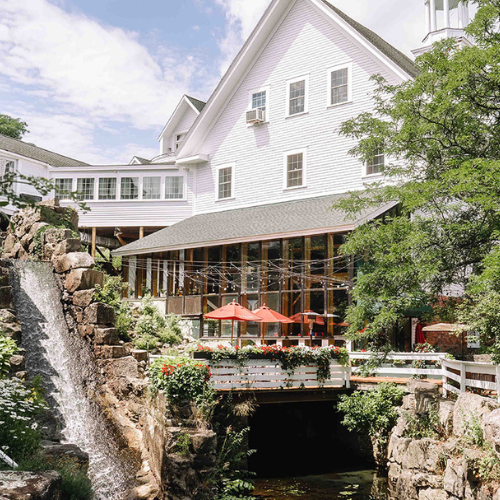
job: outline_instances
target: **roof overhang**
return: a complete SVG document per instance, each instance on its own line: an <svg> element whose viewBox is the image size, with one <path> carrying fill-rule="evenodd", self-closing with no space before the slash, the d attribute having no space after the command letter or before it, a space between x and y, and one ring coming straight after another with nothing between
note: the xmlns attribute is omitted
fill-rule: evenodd
<svg viewBox="0 0 500 500"><path fill-rule="evenodd" d="M186 157L176 160L177 165L189 165L201 163L210 161L209 160L209 155L201 154L197 154L199 155L194 155L190 157Z"/></svg>
<svg viewBox="0 0 500 500"><path fill-rule="evenodd" d="M173 132L173 130L180 119L187 109L191 109L197 114L195 115L200 115L200 112L187 97L188 96L184 95L179 102L171 116L164 127L158 138L159 142L165 134L169 134Z"/></svg>

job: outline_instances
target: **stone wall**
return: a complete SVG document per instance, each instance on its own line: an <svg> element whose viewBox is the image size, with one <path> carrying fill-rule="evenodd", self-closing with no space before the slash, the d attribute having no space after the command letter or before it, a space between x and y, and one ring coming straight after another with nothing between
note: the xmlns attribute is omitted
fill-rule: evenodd
<svg viewBox="0 0 500 500"><path fill-rule="evenodd" d="M388 454L389 480L391 498L410 500L500 500L500 485L494 479L482 477L474 466L488 457L489 450L494 449L500 458L500 404L494 400L469 393L462 393L456 402L440 398L437 385L414 381L409 384L409 395L405 397L399 420L390 437ZM409 425L405 413L419 419L433 407L438 413L440 436L435 438L413 439L409 437ZM473 427L479 434L484 436L484 446L476 446L467 435Z"/></svg>

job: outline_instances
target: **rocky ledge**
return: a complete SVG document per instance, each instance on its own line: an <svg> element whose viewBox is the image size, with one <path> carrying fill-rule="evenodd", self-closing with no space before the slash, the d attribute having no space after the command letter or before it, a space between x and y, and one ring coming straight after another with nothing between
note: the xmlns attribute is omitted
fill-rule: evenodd
<svg viewBox="0 0 500 500"><path fill-rule="evenodd" d="M62 479L58 472L51 471L38 473L28 472L6 471L0 473L0 500L61 500L61 489Z"/></svg>

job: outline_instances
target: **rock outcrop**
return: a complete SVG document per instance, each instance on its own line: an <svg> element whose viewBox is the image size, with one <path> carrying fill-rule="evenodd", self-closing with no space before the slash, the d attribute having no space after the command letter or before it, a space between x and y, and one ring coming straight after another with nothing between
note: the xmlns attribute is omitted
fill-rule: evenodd
<svg viewBox="0 0 500 500"><path fill-rule="evenodd" d="M59 473L52 471L36 473L30 472L0 471L0 500L61 500L61 489L62 479Z"/></svg>

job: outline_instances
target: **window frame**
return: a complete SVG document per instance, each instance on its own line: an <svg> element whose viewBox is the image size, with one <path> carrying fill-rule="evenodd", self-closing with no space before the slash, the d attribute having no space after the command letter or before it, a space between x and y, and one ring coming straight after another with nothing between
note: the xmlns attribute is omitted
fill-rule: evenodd
<svg viewBox="0 0 500 500"><path fill-rule="evenodd" d="M306 114L309 112L309 73L286 81L286 104L285 117L289 118ZM298 113L290 114L290 88L293 83L297 83L302 81L306 82L305 83L304 90L304 110Z"/></svg>
<svg viewBox="0 0 500 500"><path fill-rule="evenodd" d="M157 200L161 200L162 198L162 188L163 184L161 175L145 175L140 177L139 183L140 189L140 200L151 201ZM155 198L149 198L145 197L144 188L144 183L145 179L159 179L159 188L158 193L159 191L159 197Z"/></svg>
<svg viewBox="0 0 500 500"><path fill-rule="evenodd" d="M300 189L307 187L307 147L305 148L295 149L284 152L284 167L283 186L283 190L286 191ZM302 154L302 184L299 186L288 186L288 157L296 154Z"/></svg>
<svg viewBox="0 0 500 500"><path fill-rule="evenodd" d="M168 175L164 176L164 179L162 185L163 186L162 193L162 200L169 202L181 201L186 200L186 177L183 175L179 173L178 175ZM181 198L167 198L166 196L167 178L178 177L182 179L182 194Z"/></svg>
<svg viewBox="0 0 500 500"><path fill-rule="evenodd" d="M373 173L368 173L369 164L368 160L364 162L364 177L368 177L370 178L380 176L384 173L380 171ZM382 156L383 158L383 162L380 166L385 167L386 163L386 154L385 154L383 146L381 146L377 149L383 153L378 153L371 158L372 162L374 158Z"/></svg>
<svg viewBox="0 0 500 500"><path fill-rule="evenodd" d="M97 178L97 201L104 202L108 202L121 201L121 193L119 193L119 189L121 188L121 178L116 176L103 176ZM100 195L100 185L101 179L115 179L116 182L115 187L115 197L113 198L101 198ZM135 200L130 200L133 201Z"/></svg>
<svg viewBox="0 0 500 500"><path fill-rule="evenodd" d="M141 177L139 176L120 176L120 192L119 201L136 201L140 199L141 190L142 186ZM124 198L124 194L123 183L126 180L132 180L132 183L130 183L129 187L133 187L134 180L136 181L136 185L137 193L136 197L128 197ZM128 193L127 196L131 196Z"/></svg>
<svg viewBox="0 0 500 500"><path fill-rule="evenodd" d="M185 130L187 131L178 131L174 132L173 137L173 152L176 153L180 148L183 142L189 131L190 130ZM179 141L177 140L177 136L182 136L181 140Z"/></svg>
<svg viewBox="0 0 500 500"><path fill-rule="evenodd" d="M253 108L253 95L257 93L266 92L266 102L265 119L263 123L268 123L270 120L270 85L256 88L250 90L248 96L248 103L247 112L258 108ZM247 124L250 128L253 124Z"/></svg>
<svg viewBox="0 0 500 500"><path fill-rule="evenodd" d="M216 201L225 201L235 199L235 163L231 163L229 164L223 164L216 167L216 188L215 197ZM220 185L219 181L220 177L220 170L228 168L231 168L231 196L222 198L219 197Z"/></svg>
<svg viewBox="0 0 500 500"><path fill-rule="evenodd" d="M77 177L76 180L76 191L78 196L79 194L78 185L78 181L81 180L88 180L92 181L93 187L93 191L92 196L91 198L83 197L82 196L82 201L91 201L95 200L96 194L95 178L83 177Z"/></svg>
<svg viewBox="0 0 500 500"><path fill-rule="evenodd" d="M71 177L56 177L58 178L54 178L54 183L55 187L57 185L57 181L71 181L71 187L69 191L66 193L70 194L74 191L73 187L75 178ZM61 192L63 193L56 193L56 195L64 196L65 191ZM62 197L61 200L67 200L71 198L66 197ZM95 187L94 185L94 189L95 191Z"/></svg>
<svg viewBox="0 0 500 500"><path fill-rule="evenodd" d="M327 108L338 107L352 102L352 62L348 62L343 64L337 65L328 69L327 74ZM347 100L339 103L332 103L332 88L331 83L332 73L339 71L347 68Z"/></svg>

